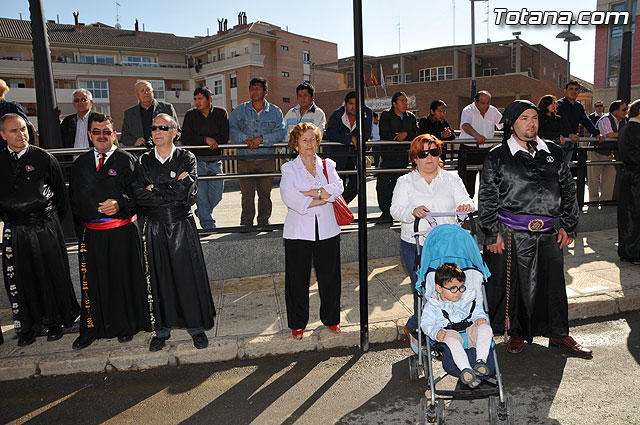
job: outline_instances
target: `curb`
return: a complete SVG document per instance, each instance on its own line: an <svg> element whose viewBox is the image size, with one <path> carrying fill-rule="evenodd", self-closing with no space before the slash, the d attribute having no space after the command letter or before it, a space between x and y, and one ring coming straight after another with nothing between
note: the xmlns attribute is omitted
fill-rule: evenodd
<svg viewBox="0 0 640 425"><path fill-rule="evenodd" d="M322 327L309 330L301 341L292 340L289 330L283 330L269 335L261 334L211 338L208 348L199 350L194 348L190 339L177 339L167 341L167 348L153 354L147 350L150 334L144 337L145 344L125 348L118 346L113 349L87 349L80 351L72 350L34 355L19 355L4 357L0 362L0 381L6 381L47 376L141 370L157 367L217 362L239 359L251 359L310 351L319 351L337 348L347 348L359 345L360 339L360 328L358 324L343 326L340 334L335 334ZM640 288L630 288L623 291L616 291L569 298L569 321L607 316L640 309ZM405 338L402 328L406 317L398 319L369 323L369 342L375 344L389 342ZM10 344L12 340L5 342Z"/></svg>

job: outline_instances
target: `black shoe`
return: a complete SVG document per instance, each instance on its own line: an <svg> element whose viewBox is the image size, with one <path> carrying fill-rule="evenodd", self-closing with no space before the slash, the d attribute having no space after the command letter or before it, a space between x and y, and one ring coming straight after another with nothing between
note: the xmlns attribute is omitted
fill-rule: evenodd
<svg viewBox="0 0 640 425"><path fill-rule="evenodd" d="M199 349L203 349L207 347L208 345L208 339L205 333L204 332L193 336L192 337L195 348Z"/></svg>
<svg viewBox="0 0 640 425"><path fill-rule="evenodd" d="M165 346L165 341L170 337L161 337L153 336L150 342L149 349L150 352L156 352L160 350Z"/></svg>
<svg viewBox="0 0 640 425"><path fill-rule="evenodd" d="M129 342L133 339L133 335L124 335L122 336L118 336L118 340L120 343L124 343Z"/></svg>
<svg viewBox="0 0 640 425"><path fill-rule="evenodd" d="M378 221L380 223L391 223L393 220L392 216L387 214L381 214Z"/></svg>
<svg viewBox="0 0 640 425"><path fill-rule="evenodd" d="M74 349L83 349L87 347L92 344L95 340L94 338L87 337L81 335L73 342L72 347Z"/></svg>
<svg viewBox="0 0 640 425"><path fill-rule="evenodd" d="M36 336L36 332L34 331L27 331L29 332L24 332L19 334L18 344L17 345L21 347L31 345L34 341L35 343Z"/></svg>
<svg viewBox="0 0 640 425"><path fill-rule="evenodd" d="M63 335L63 331L61 326L49 326L47 330L47 341L55 341L60 339Z"/></svg>

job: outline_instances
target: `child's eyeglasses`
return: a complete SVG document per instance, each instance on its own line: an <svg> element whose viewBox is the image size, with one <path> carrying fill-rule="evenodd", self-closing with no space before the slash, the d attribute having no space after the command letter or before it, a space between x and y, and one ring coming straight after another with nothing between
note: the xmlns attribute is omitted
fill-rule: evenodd
<svg viewBox="0 0 640 425"><path fill-rule="evenodd" d="M446 287L442 285L440 285L443 289L447 289L448 290L452 293L458 293L456 292L464 293L466 290L466 285L462 285L458 287L459 286Z"/></svg>

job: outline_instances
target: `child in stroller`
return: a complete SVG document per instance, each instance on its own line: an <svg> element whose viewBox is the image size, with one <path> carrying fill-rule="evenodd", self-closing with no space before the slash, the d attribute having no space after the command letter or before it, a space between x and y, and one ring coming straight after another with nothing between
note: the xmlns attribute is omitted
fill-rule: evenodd
<svg viewBox="0 0 640 425"><path fill-rule="evenodd" d="M466 275L456 263L443 263L435 270L435 290L426 301L421 320L421 328L430 339L444 344L443 367L452 375L459 376L460 382L472 388L477 387L483 378L493 375L493 369L488 363L493 333L482 304L482 297L477 288L465 286ZM470 360L474 363L472 367Z"/></svg>

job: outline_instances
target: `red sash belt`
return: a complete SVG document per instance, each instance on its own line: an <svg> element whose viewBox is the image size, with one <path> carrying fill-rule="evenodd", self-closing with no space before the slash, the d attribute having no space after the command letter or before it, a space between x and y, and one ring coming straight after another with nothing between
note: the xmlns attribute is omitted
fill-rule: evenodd
<svg viewBox="0 0 640 425"><path fill-rule="evenodd" d="M110 218L100 219L88 221L83 221L82 224L85 228L95 230L104 230L116 228L120 227L133 222L137 220L137 216L135 213L131 218L127 219L118 219Z"/></svg>

